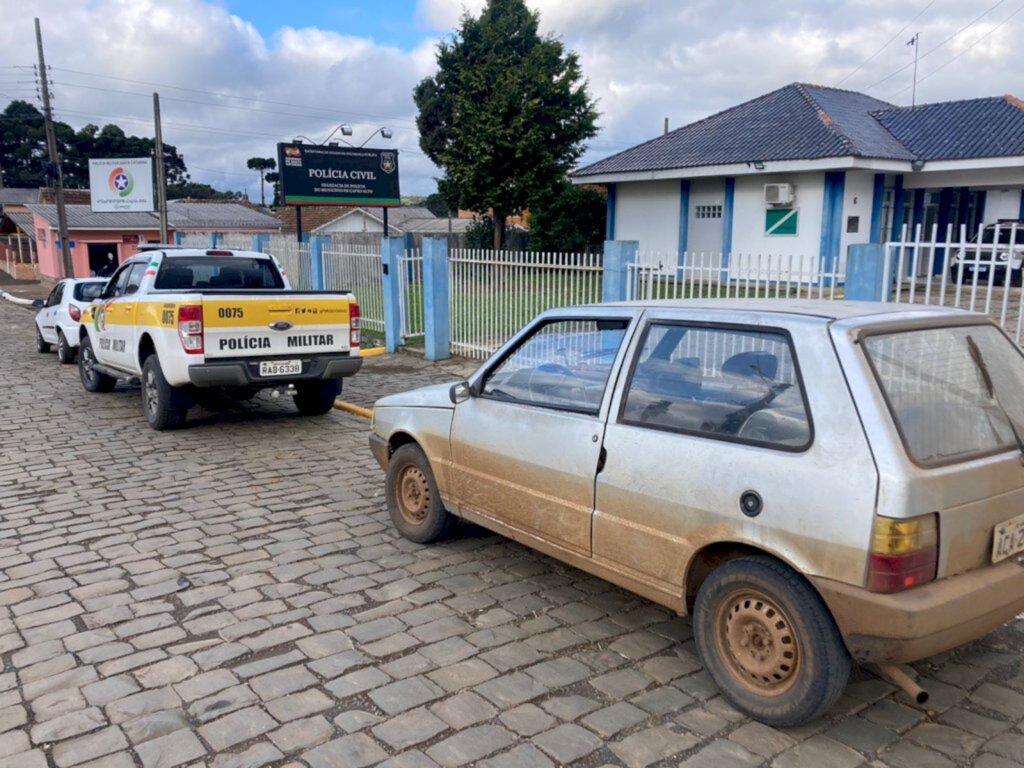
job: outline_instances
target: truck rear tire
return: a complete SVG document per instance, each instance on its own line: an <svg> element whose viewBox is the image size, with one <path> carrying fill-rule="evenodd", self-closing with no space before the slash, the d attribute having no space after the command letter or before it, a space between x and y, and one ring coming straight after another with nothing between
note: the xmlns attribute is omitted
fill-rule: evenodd
<svg viewBox="0 0 1024 768"><path fill-rule="evenodd" d="M81 381L85 390L93 393L110 392L116 385L116 379L112 377L95 370L97 361L89 338L86 334L81 340L78 358L78 367Z"/></svg>
<svg viewBox="0 0 1024 768"><path fill-rule="evenodd" d="M341 391L341 380L324 380L320 381L299 383L295 385L296 393L293 398L298 411L305 416L317 416L327 414L332 408L335 400Z"/></svg>
<svg viewBox="0 0 1024 768"><path fill-rule="evenodd" d="M190 403L188 397L180 388L170 385L165 378L156 353L151 355L145 359L142 369L142 384L143 412L150 426L156 430L176 429L184 424Z"/></svg>

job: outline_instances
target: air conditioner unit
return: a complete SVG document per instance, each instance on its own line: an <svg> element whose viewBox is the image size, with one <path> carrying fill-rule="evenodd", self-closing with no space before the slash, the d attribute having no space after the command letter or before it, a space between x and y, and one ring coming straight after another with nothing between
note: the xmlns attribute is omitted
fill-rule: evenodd
<svg viewBox="0 0 1024 768"><path fill-rule="evenodd" d="M794 185L787 183L764 184L764 201L766 205L773 206L783 206L791 204L794 200Z"/></svg>

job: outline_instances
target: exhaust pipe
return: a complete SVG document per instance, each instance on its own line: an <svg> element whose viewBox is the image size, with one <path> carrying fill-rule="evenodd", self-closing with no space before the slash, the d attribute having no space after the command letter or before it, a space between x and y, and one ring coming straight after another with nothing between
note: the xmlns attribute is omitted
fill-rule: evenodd
<svg viewBox="0 0 1024 768"><path fill-rule="evenodd" d="M923 705L929 700L929 694L918 685L900 666L893 664L874 664L875 670L880 676L903 690L919 705Z"/></svg>

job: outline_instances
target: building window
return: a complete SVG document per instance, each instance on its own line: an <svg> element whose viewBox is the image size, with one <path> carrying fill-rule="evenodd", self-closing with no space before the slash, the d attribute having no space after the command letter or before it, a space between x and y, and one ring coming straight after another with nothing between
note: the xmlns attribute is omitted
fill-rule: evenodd
<svg viewBox="0 0 1024 768"><path fill-rule="evenodd" d="M847 227L846 229L847 233L859 233L859 216L847 216Z"/></svg>
<svg viewBox="0 0 1024 768"><path fill-rule="evenodd" d="M695 206L695 219L721 219L723 206L720 204L714 204L710 205L699 205Z"/></svg>

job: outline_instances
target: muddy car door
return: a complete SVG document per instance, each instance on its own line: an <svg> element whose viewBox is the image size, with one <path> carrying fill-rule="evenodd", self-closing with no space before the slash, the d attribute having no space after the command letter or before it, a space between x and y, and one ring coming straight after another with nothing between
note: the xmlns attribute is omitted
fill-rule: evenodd
<svg viewBox="0 0 1024 768"><path fill-rule="evenodd" d="M579 316L542 319L473 383L473 396L456 406L451 433L454 495L459 506L577 553L589 555L594 479L598 466L609 398L609 381L620 364L621 349L634 313L608 311L600 315L583 311Z"/></svg>

